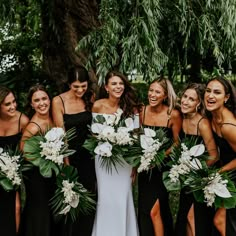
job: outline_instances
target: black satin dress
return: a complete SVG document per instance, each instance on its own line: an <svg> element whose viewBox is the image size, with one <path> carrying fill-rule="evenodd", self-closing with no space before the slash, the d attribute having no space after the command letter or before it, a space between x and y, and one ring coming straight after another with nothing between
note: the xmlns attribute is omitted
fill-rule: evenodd
<svg viewBox="0 0 236 236"><path fill-rule="evenodd" d="M58 236L55 232L55 226L52 212L49 203L55 191L56 186L55 181L56 181L54 175L50 178L43 177L40 173L39 168L34 165L31 169L24 172L24 178L26 197L25 204L22 215L21 220L19 236ZM31 122L38 126L41 134L42 132L40 127L37 123Z"/></svg>
<svg viewBox="0 0 236 236"><path fill-rule="evenodd" d="M194 207L194 214L195 232L195 236L209 236L212 234L213 228L213 219L215 211L213 207L207 207L207 205L206 204L197 202L194 198L193 194L187 192L187 189L182 189L180 193L179 204L179 209L177 215L176 223L175 227L175 231L174 235L177 236L186 236L187 218L190 209L193 203ZM196 145L197 144L203 143L203 140L201 136L184 134L185 133L181 132L180 137L183 141L184 138L197 140L196 141Z"/></svg>
<svg viewBox="0 0 236 236"><path fill-rule="evenodd" d="M0 235L5 236L15 236L16 234L16 219L15 215L16 197L16 193L15 191L11 191L7 192L0 186ZM9 136L0 136L0 147L4 149L11 148L9 149L15 150L17 146L18 145L22 135L23 134L19 131L17 134Z"/></svg>
<svg viewBox="0 0 236 236"><path fill-rule="evenodd" d="M219 136L215 133L214 132L214 136L217 146L219 147L220 153L220 160L222 165L224 165L230 162L231 161L236 159L236 153L231 147L228 142L224 138ZM233 209L226 209L226 236L235 236L236 234L236 208L231 208ZM236 175L236 171L233 171L232 174L234 177L234 179ZM231 125L235 126L236 125L227 123L227 125ZM214 236L216 235L218 236L219 234L215 233ZM235 184L236 184L235 178L234 180Z"/></svg>
<svg viewBox="0 0 236 236"><path fill-rule="evenodd" d="M92 116L91 112L85 111L79 113L73 114L66 114L66 108L63 101L59 95L62 101L64 109L64 113L63 117L64 119L64 123L66 131L74 127L76 128L76 137L69 142L69 148L76 150L76 153L69 157L70 163L72 166L76 167L78 171L79 177L78 181L89 191L96 195L96 185L95 164L94 160L88 150L82 147L89 133L88 125L91 125L92 120ZM95 211L89 215L83 215L81 212L77 221L72 224L68 224L64 225L64 229L62 229L59 235L68 236L91 236L95 215Z"/></svg>
<svg viewBox="0 0 236 236"><path fill-rule="evenodd" d="M143 172L139 173L138 178L138 225L139 223L140 236L155 236L154 230L152 222L150 215L151 210L157 200L159 200L160 206L161 215L164 228L164 236L173 236L173 221L171 212L169 204L169 194L166 189L163 182L162 177L163 171L167 171L165 168L160 171L158 167L154 167L151 171L147 172ZM144 125L144 127L151 128L155 130L161 129L165 132L167 137L171 140L172 136L172 129L167 127L147 126ZM167 124L168 127L168 121Z"/></svg>

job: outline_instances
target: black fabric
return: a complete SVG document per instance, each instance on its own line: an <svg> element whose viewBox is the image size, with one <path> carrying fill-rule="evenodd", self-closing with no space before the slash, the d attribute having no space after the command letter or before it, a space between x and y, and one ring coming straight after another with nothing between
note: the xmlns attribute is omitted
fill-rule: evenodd
<svg viewBox="0 0 236 236"><path fill-rule="evenodd" d="M79 175L78 181L87 189L94 194L96 200L96 184L95 165L94 160L88 150L82 147L89 133L89 127L92 121L92 116L91 112L85 111L79 113L73 114L63 114L64 124L66 131L70 129L75 127L76 131L76 137L69 142L69 148L76 150L76 153L69 157L70 163L73 166L77 168ZM77 221L73 223L68 223L65 225L59 227L60 231L57 236L91 236L92 232L93 224L95 216L95 211L88 216L84 215L81 213ZM60 97L63 104L64 112L66 112L66 108L64 105L63 99Z"/></svg>
<svg viewBox="0 0 236 236"><path fill-rule="evenodd" d="M138 219L140 234L140 236L155 236L151 218L150 213L156 201L159 199L161 215L165 231L164 234L165 236L169 236L173 235L173 222L172 215L170 210L169 201L169 195L164 185L162 180L162 176L164 169L159 170L158 167L154 167L151 171L147 172L141 172L138 176ZM167 138L172 139L172 132L171 128L165 127L153 127L144 125L143 127L151 128L155 130L161 128L166 134Z"/></svg>
<svg viewBox="0 0 236 236"><path fill-rule="evenodd" d="M16 234L15 209L16 193L17 192L13 191L6 192L0 185L0 235L9 236L15 236ZM0 147L6 150L10 149L14 151L19 143L19 142L21 138L22 134L20 131L20 122L21 114L19 119L18 126L18 131L20 132L14 135L6 136L0 136Z"/></svg>
<svg viewBox="0 0 236 236"><path fill-rule="evenodd" d="M236 158L236 154L234 150L231 147L227 140L222 137L218 136L214 131L214 137L216 141L217 146L219 147L220 153L220 160L222 165L224 165L228 163ZM232 208L234 209L226 209L226 236L235 236L236 234L236 208ZM236 171L233 171L232 174L234 177L234 181L236 185L235 176L236 178ZM234 124L226 123L225 123L221 125L231 125L235 126Z"/></svg>

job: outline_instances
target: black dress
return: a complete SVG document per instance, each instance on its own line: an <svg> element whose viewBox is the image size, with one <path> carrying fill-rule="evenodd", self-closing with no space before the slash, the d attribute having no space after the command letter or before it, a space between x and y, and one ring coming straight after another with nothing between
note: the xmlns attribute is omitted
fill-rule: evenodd
<svg viewBox="0 0 236 236"><path fill-rule="evenodd" d="M85 111L79 113L73 114L66 114L66 109L63 99L59 96L62 101L64 109L64 116L63 114L65 129L66 131L74 127L76 128L76 137L69 142L69 148L76 150L76 153L69 157L70 163L73 166L77 168L79 176L79 182L89 191L95 194L96 192L96 185L95 164L93 159L88 150L82 147L89 133L88 125L91 125L92 120L92 116L91 112ZM63 236L65 235L72 236L91 236L95 216L95 212L87 215L80 214L77 221L70 225L65 225L63 230L61 231Z"/></svg>
<svg viewBox="0 0 236 236"><path fill-rule="evenodd" d="M194 198L193 194L191 193L187 193L187 189L182 189L180 193L179 204L179 209L177 215L176 223L175 228L175 234L173 235L180 236L185 236L186 234L187 220L187 216L192 205L193 203L194 205L194 214L195 232L195 236L209 236L212 234L213 226L213 219L215 211L212 207L207 207L207 205L206 204L197 202ZM180 137L183 141L184 138L191 139L193 139L192 138L197 140L196 144L204 143L203 142L203 140L201 136L184 134L185 133L181 132Z"/></svg>
<svg viewBox="0 0 236 236"><path fill-rule="evenodd" d="M16 234L16 219L15 215L16 199L16 191L12 191L6 192L0 185L0 234L4 236L15 236ZM22 135L19 127L19 133L9 136L0 136L0 147L4 149L11 148L9 149L15 150L15 149L19 143L20 140Z"/></svg>
<svg viewBox="0 0 236 236"><path fill-rule="evenodd" d="M217 146L219 147L220 153L220 160L222 165L224 165L235 159L236 159L236 153L231 147L228 142L224 138L219 136L215 133L214 132L214 136ZM226 209L226 236L235 236L236 234L236 208L231 208L233 209ZM231 125L236 126L233 124L229 123L225 123L221 125L227 124L225 125ZM235 178L236 174L236 171L233 171L232 174ZM234 181L236 185L236 181L234 179ZM218 235L217 233L214 235Z"/></svg>
<svg viewBox="0 0 236 236"><path fill-rule="evenodd" d="M39 168L34 166L29 170L24 173L24 178L26 197L25 205L23 211L21 219L20 230L20 236L51 236L55 235L54 232L54 222L52 213L51 208L49 204L49 201L52 197L54 193L55 187L55 177L47 178L43 177L39 172ZM40 127L37 123L31 122L37 125L41 131Z"/></svg>
<svg viewBox="0 0 236 236"><path fill-rule="evenodd" d="M154 167L150 172L141 172L138 176L138 222L139 226L140 236L155 236L154 230L152 222L150 215L151 210L158 199L159 199L161 215L164 228L164 236L173 236L173 221L171 212L169 204L169 194L166 189L162 180L163 171L167 171L165 168L160 171L158 167ZM162 129L166 134L166 138L172 139L172 132L171 128L168 128L168 120L167 123L167 127L147 126L143 125L143 127L151 128L155 130ZM145 121L145 113L144 111L143 124Z"/></svg>

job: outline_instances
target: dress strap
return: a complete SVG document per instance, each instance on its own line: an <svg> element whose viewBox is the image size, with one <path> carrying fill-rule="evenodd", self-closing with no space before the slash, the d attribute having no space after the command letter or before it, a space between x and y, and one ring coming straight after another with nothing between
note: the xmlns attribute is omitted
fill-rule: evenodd
<svg viewBox="0 0 236 236"><path fill-rule="evenodd" d="M64 102L61 96L59 95L60 100L61 99L64 111L64 115L65 113L65 107Z"/></svg>
<svg viewBox="0 0 236 236"><path fill-rule="evenodd" d="M18 124L18 130L19 134L21 131L21 127L20 122L22 115L22 114L21 112L19 117Z"/></svg>
<svg viewBox="0 0 236 236"><path fill-rule="evenodd" d="M171 118L171 110L170 113L168 109L167 114L167 123L166 127L168 128L169 126L169 122Z"/></svg>
<svg viewBox="0 0 236 236"><path fill-rule="evenodd" d="M197 135L199 135L199 126L201 121L202 120L206 117L201 117L201 119L200 118L197 124Z"/></svg>
<svg viewBox="0 0 236 236"><path fill-rule="evenodd" d="M28 123L32 123L36 125L39 129L40 133L42 133L42 129L41 128L36 122L31 121Z"/></svg>
<svg viewBox="0 0 236 236"><path fill-rule="evenodd" d="M222 122L221 127L226 124L236 126L235 124L229 123L223 123Z"/></svg>
<svg viewBox="0 0 236 236"><path fill-rule="evenodd" d="M145 105L144 110L142 120L142 124L144 124L145 116L146 111L146 107Z"/></svg>

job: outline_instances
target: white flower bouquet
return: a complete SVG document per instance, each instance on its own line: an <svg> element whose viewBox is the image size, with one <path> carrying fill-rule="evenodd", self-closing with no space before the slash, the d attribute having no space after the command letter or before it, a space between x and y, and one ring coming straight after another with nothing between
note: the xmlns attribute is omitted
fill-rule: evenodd
<svg viewBox="0 0 236 236"><path fill-rule="evenodd" d="M79 215L80 212L84 214L88 214L95 209L95 202L93 199L93 195L84 188L83 185L78 182L78 175L77 171L74 167L70 166L65 166L62 170L61 174L57 176L57 188L54 195L50 201L51 209L52 207L53 214L56 220L60 220L62 218L67 222L66 220L75 221Z"/></svg>
<svg viewBox="0 0 236 236"><path fill-rule="evenodd" d="M154 130L149 128L145 128L143 129L144 133L140 135L140 144L141 150L140 154L135 158L139 160L139 162L137 172L139 173L144 171L148 171L152 169L152 168L156 166L160 169L163 164L163 162L166 156L165 151L166 153L167 145L165 145L169 143L169 139L166 137L166 133L161 129Z"/></svg>
<svg viewBox="0 0 236 236"><path fill-rule="evenodd" d="M24 140L24 157L31 163L35 166L39 167L39 170L42 176L47 177L51 177L53 170L57 176L58 175L63 165L63 161L65 157L72 155L75 151L68 148L68 144L67 142L73 138L75 134L75 129L71 129L66 132L61 128L55 127L47 131L45 135L41 135L33 136L28 139Z"/></svg>
<svg viewBox="0 0 236 236"><path fill-rule="evenodd" d="M1 148L0 149L0 183L4 190L8 191L16 189L21 185L21 155L16 153L13 153L11 150L5 151Z"/></svg>
<svg viewBox="0 0 236 236"><path fill-rule="evenodd" d="M171 166L170 170L163 173L163 180L166 187L168 191L179 190L184 187L187 193L193 193L194 198L199 202L206 203L208 207L214 205L216 209L223 206L226 208L231 208L236 206L236 189L234 184L227 173L219 173L219 170L212 167L207 167L206 160L211 158L205 154L205 146L202 144L196 144L197 139L186 139L178 146L174 147L170 155L172 160L169 164Z"/></svg>
<svg viewBox="0 0 236 236"><path fill-rule="evenodd" d="M205 203L210 207L214 205L215 209L223 206L228 209L236 207L236 188L234 183L231 179L230 174L224 173L219 173L219 169L209 168L204 168L197 171L192 171L186 179L184 185L188 187L189 191L193 193L195 199L199 202Z"/></svg>
<svg viewBox="0 0 236 236"><path fill-rule="evenodd" d="M203 168L203 166L207 169L205 161L206 159L205 150L205 146L202 144L196 144L197 140L198 139L187 139L187 138L177 146L173 146L172 150L170 154L171 161L167 164L170 166L170 170L163 173L163 180L166 187L168 191L180 190L184 185L185 180L187 179L190 173L191 172L196 171Z"/></svg>
<svg viewBox="0 0 236 236"><path fill-rule="evenodd" d="M125 119L121 119L122 110L118 109L117 113L110 115L96 115L92 124L90 128L92 134L85 142L83 146L90 151L91 155L99 155L101 158L101 165L107 167L105 168L109 171L118 164L122 165L124 162L124 155L134 143L135 137L132 132L134 128L134 120L130 117Z"/></svg>

